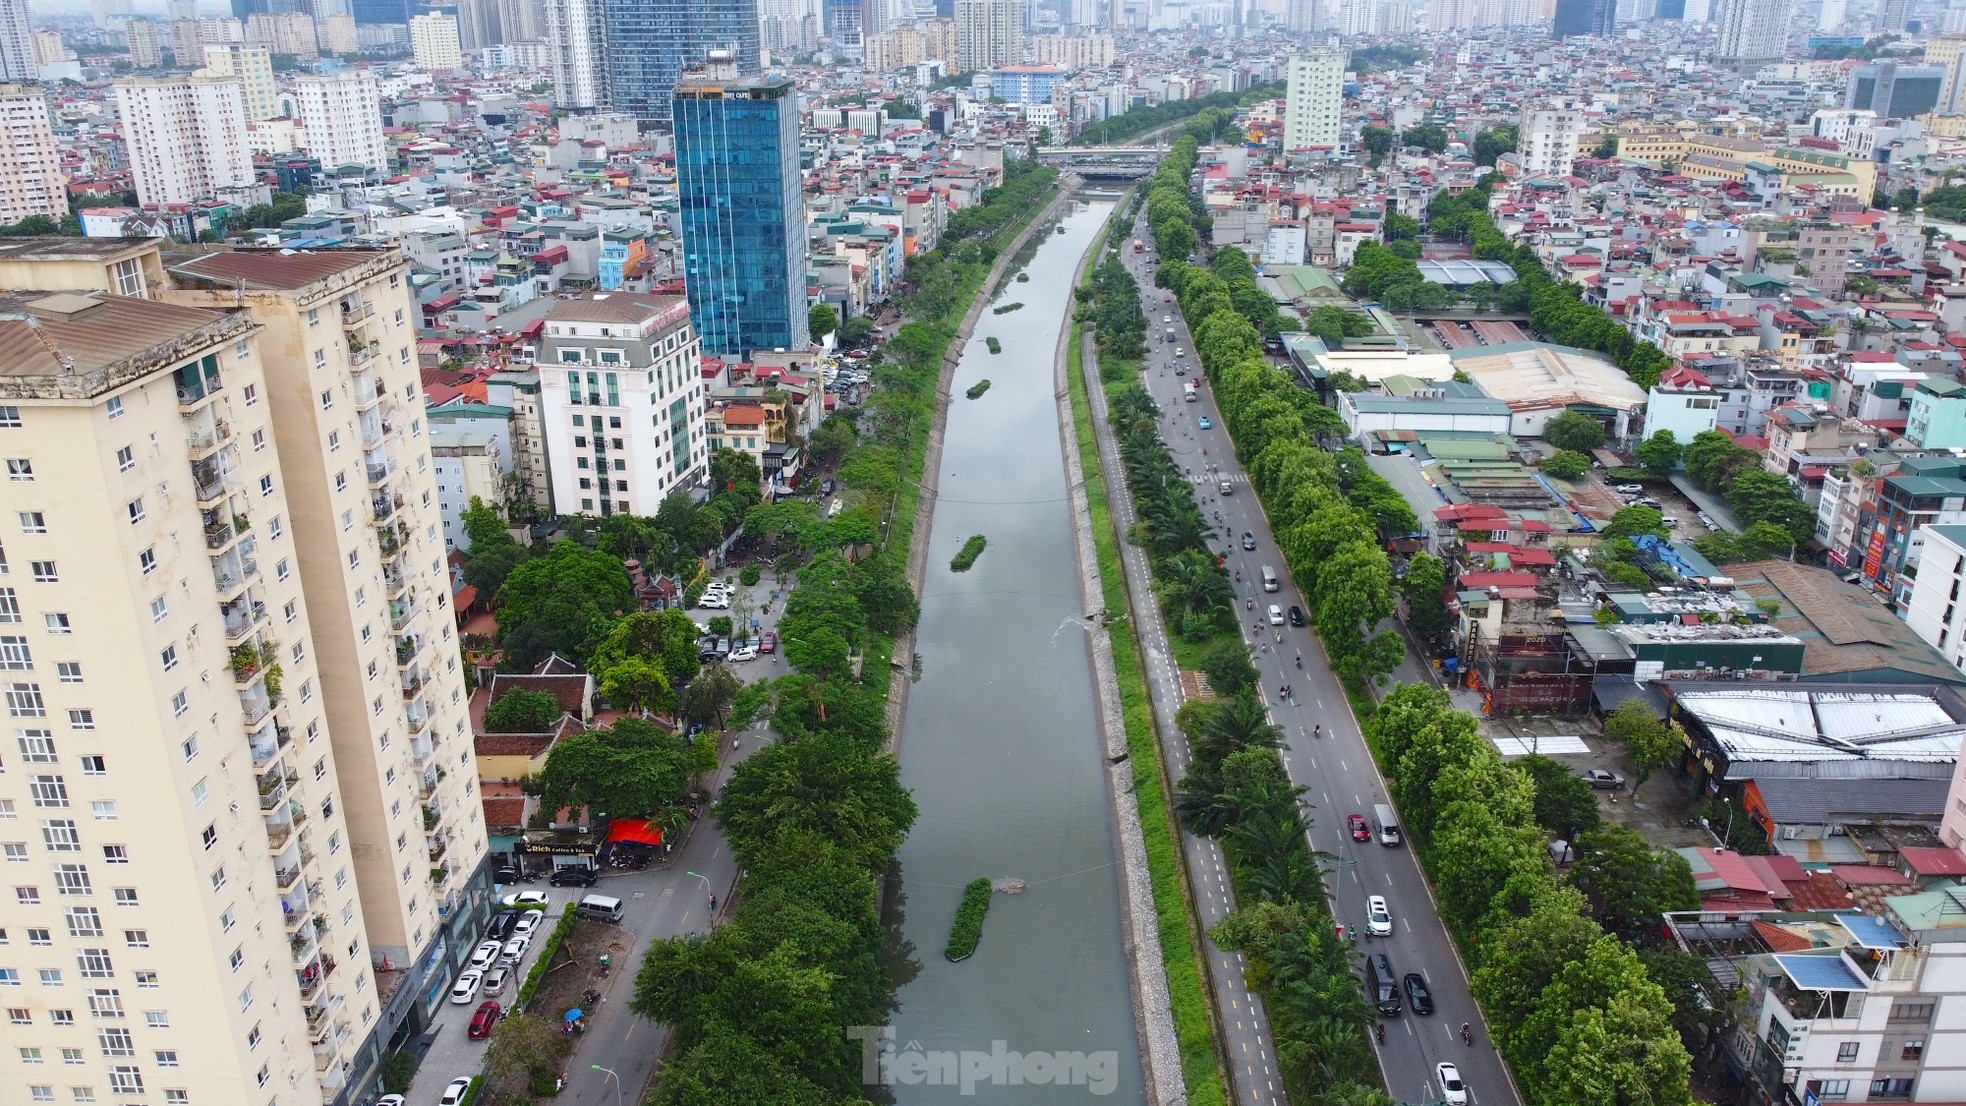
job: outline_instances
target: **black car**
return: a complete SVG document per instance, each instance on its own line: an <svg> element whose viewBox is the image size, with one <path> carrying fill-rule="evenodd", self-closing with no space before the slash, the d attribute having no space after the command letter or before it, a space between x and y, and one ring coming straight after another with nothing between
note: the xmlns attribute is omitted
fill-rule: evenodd
<svg viewBox="0 0 1966 1106"><path fill-rule="evenodd" d="M1434 1011L1434 1004L1430 990L1422 976L1417 973L1408 973L1403 978L1403 987L1410 1007L1415 1015L1431 1015Z"/></svg>
<svg viewBox="0 0 1966 1106"><path fill-rule="evenodd" d="M566 886L589 887L594 885L598 877L594 869L581 865L571 865L557 868L548 881L554 886Z"/></svg>
<svg viewBox="0 0 1966 1106"><path fill-rule="evenodd" d="M517 868L509 866L502 866L494 870L494 883L507 884L519 882L522 874Z"/></svg>
<svg viewBox="0 0 1966 1106"><path fill-rule="evenodd" d="M1257 543L1252 533L1246 532L1242 535L1241 542L1241 547L1246 551L1254 551L1257 547Z"/></svg>
<svg viewBox="0 0 1966 1106"><path fill-rule="evenodd" d="M834 493L836 486L835 481L829 478L823 481L821 485L821 494L829 496Z"/></svg>
<svg viewBox="0 0 1966 1106"><path fill-rule="evenodd" d="M488 925L485 939L503 941L508 937L518 921L519 911L505 911L493 916Z"/></svg>
<svg viewBox="0 0 1966 1106"><path fill-rule="evenodd" d="M1305 614L1299 606L1293 605L1288 608L1287 616L1290 624L1294 627L1303 627L1307 625L1307 620Z"/></svg>

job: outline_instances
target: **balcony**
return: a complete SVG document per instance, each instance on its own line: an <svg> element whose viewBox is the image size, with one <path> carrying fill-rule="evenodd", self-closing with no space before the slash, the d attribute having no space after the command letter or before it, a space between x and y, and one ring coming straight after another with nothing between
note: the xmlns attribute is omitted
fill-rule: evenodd
<svg viewBox="0 0 1966 1106"><path fill-rule="evenodd" d="M222 564L213 566L214 583L222 604L237 597L248 585L257 579L258 569L256 560L236 550L222 559Z"/></svg>
<svg viewBox="0 0 1966 1106"><path fill-rule="evenodd" d="M186 433L187 451L190 459L195 462L208 458L230 442L231 436L229 426L224 420L212 418L206 428L194 428Z"/></svg>
<svg viewBox="0 0 1966 1106"><path fill-rule="evenodd" d="M191 464L194 498L201 508L216 507L227 495L239 489L240 482L235 471L228 465L223 455L215 455Z"/></svg>
<svg viewBox="0 0 1966 1106"><path fill-rule="evenodd" d="M259 803L261 811L270 811L278 807L286 797L285 782L283 777L270 773L269 779L262 780Z"/></svg>
<svg viewBox="0 0 1966 1106"><path fill-rule="evenodd" d="M308 1004L304 1009L311 1043L318 1043L327 1038L331 1026L331 1019L343 1004L342 996L337 993Z"/></svg>
<svg viewBox="0 0 1966 1106"><path fill-rule="evenodd" d="M447 842L441 839L433 839L427 842L428 848L428 858L430 862L435 863L440 862L447 851Z"/></svg>
<svg viewBox="0 0 1966 1106"><path fill-rule="evenodd" d="M216 552L225 550L246 533L250 525L249 517L244 513L229 513L222 507L201 511L201 519L208 551Z"/></svg>
<svg viewBox="0 0 1966 1106"><path fill-rule="evenodd" d="M422 650L424 643L423 639L414 634L405 634L398 637L396 644L397 665L401 668L408 668Z"/></svg>
<svg viewBox="0 0 1966 1106"><path fill-rule="evenodd" d="M423 669L419 668L404 673L401 682L402 695L406 699L413 699L420 694L424 686L426 673Z"/></svg>
<svg viewBox="0 0 1966 1106"><path fill-rule="evenodd" d="M195 411L204 406L222 390L222 380L217 368L216 356L206 358L198 365L192 365L176 370L173 374L180 411L187 413Z"/></svg>
<svg viewBox="0 0 1966 1106"><path fill-rule="evenodd" d="M392 468L389 464L370 462L365 465L365 471L368 482L372 488L379 488L387 482L391 474Z"/></svg>
<svg viewBox="0 0 1966 1106"><path fill-rule="evenodd" d="M388 428L386 423L380 418L363 417L359 421L359 434L362 446L366 449L374 447L381 444Z"/></svg>
<svg viewBox="0 0 1966 1106"><path fill-rule="evenodd" d="M386 531L381 535L383 556L390 559L384 562L382 573L385 584L385 595L393 601L403 596L407 586L407 575L394 558L401 552L402 546L392 533Z"/></svg>
<svg viewBox="0 0 1966 1106"><path fill-rule="evenodd" d="M419 699L411 702L406 708L404 717L407 730L413 736L422 734L430 724L432 719L432 714Z"/></svg>
<svg viewBox="0 0 1966 1106"><path fill-rule="evenodd" d="M276 869L276 886L283 892L291 889L301 876L301 870L297 865L289 868Z"/></svg>
<svg viewBox="0 0 1966 1106"><path fill-rule="evenodd" d="M227 644L237 649L242 647L245 640L266 619L266 607L263 603L244 596L234 602L221 605ZM235 665L235 674L239 671Z"/></svg>
<svg viewBox="0 0 1966 1106"><path fill-rule="evenodd" d="M239 695L243 720L248 728L255 727L268 716L273 704L263 685L254 684L240 691Z"/></svg>
<svg viewBox="0 0 1966 1106"><path fill-rule="evenodd" d="M419 605L408 599L399 599L390 601L389 607L391 624L393 631L401 632L416 616L420 609ZM398 582L402 580L403 574L399 571L395 573Z"/></svg>
<svg viewBox="0 0 1966 1106"><path fill-rule="evenodd" d="M386 524L393 516L397 505L389 498L385 496L377 496L372 499L372 509L374 521L380 524Z"/></svg>
<svg viewBox="0 0 1966 1106"><path fill-rule="evenodd" d="M353 327L372 317L374 312L372 304L365 300L358 300L351 303L343 303L341 307L341 318L343 327Z"/></svg>
<svg viewBox="0 0 1966 1106"><path fill-rule="evenodd" d="M419 778L418 791L419 797L425 804L426 814L433 814L440 818L442 813L442 805L435 800L436 787L443 777L441 771L428 770Z"/></svg>
<svg viewBox="0 0 1966 1106"><path fill-rule="evenodd" d="M293 823L297 826L302 825L308 820L309 816L305 807L298 800L290 799L288 806L289 815Z"/></svg>
<svg viewBox="0 0 1966 1106"><path fill-rule="evenodd" d="M270 669L275 668L274 658L277 654L271 642L248 642L231 648L229 666L234 676L235 686L243 689L250 686L264 678Z"/></svg>
<svg viewBox="0 0 1966 1106"><path fill-rule="evenodd" d="M292 823L282 822L275 824L269 823L266 828L270 851L277 852L282 851L291 838L293 833Z"/></svg>
<svg viewBox="0 0 1966 1106"><path fill-rule="evenodd" d="M411 743L411 751L414 764L420 769L427 765L434 754L434 743L427 735L418 738Z"/></svg>
<svg viewBox="0 0 1966 1106"><path fill-rule="evenodd" d="M380 342L370 342L361 344L351 341L348 346L349 356L349 362L351 369L358 369L379 355L381 351Z"/></svg>

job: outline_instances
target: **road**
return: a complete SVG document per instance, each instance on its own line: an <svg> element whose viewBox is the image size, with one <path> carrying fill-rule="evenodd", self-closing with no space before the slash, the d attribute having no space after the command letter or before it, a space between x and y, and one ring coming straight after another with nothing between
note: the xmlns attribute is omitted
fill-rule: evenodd
<svg viewBox="0 0 1966 1106"><path fill-rule="evenodd" d="M546 890L553 896L550 913L590 892L621 898L627 907L622 927L633 939L632 952L619 958L605 983L595 983L603 992L602 1003L588 1015L588 1030L568 1064L568 1086L554 1101L559 1106L617 1106L617 1089L610 1078L590 1065L611 1069L623 1082L619 1102L638 1102L669 1034L668 1028L642 1019L628 1011L635 971L650 940L705 932L711 927L710 891L716 892L720 911L725 908L738 871L716 823L705 813L670 865L640 872L609 870L592 889L548 887L543 881L500 890ZM408 1106L432 1106L449 1079L482 1072L485 1042L468 1040L465 1030L481 999L464 1005L444 1004L429 1035L432 1039L408 1095ZM735 736L737 749L725 740L723 767L708 789L718 793L737 763L771 738L762 724ZM789 670L780 651L732 667L746 683L784 676ZM775 629L780 603L768 615L761 612L772 591L772 575L752 591L754 616L768 629ZM520 965L499 1000L509 1006L539 950L535 948ZM725 612L698 608L687 612L700 623Z"/></svg>
<svg viewBox="0 0 1966 1106"><path fill-rule="evenodd" d="M1246 620L1265 624L1248 638L1259 673L1259 692L1286 738L1282 757L1294 783L1304 786L1312 812L1311 846L1335 858L1328 881L1337 920L1357 927L1362 953L1384 952L1398 974L1420 973L1435 996L1436 1014L1383 1019L1387 1037L1379 1056L1389 1092L1404 1103L1439 1100L1433 1069L1442 1060L1457 1063L1475 1101L1492 1106L1520 1106L1504 1066L1491 1045L1455 947L1434 909L1431 893L1411 849L1351 840L1344 818L1390 800L1338 680L1310 629L1268 626L1267 605L1310 609L1279 557L1266 518L1241 468L1194 356L1193 342L1181 314L1153 285L1151 264L1129 253L1124 258L1140 286L1148 319L1148 367L1142 378L1161 409L1161 433L1179 462L1195 471L1203 513L1212 521L1219 511L1226 567L1242 576L1235 586ZM1365 897L1386 896L1395 919L1390 938L1366 938ZM1267 595L1259 589L1263 566L1275 567L1282 590ZM1197 402L1183 402L1181 388L1190 379L1200 384ZM1457 1032L1464 1021L1474 1026L1475 1048L1462 1044ZM1214 490L1218 476L1228 476L1236 491L1223 497ZM1254 537L1257 550L1245 553L1239 540L1246 531ZM1170 325L1176 331L1173 346L1155 339ZM1166 690L1158 672L1154 677L1156 699ZM1144 216L1133 235L1146 237ZM1205 431L1198 426L1203 415L1214 425ZM1219 466L1219 474L1204 476L1207 465ZM1286 684L1293 692L1287 700L1279 693Z"/></svg>

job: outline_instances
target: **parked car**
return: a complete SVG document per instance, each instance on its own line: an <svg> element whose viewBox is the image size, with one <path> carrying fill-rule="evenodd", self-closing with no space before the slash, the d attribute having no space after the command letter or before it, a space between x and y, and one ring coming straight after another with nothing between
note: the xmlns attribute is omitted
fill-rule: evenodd
<svg viewBox="0 0 1966 1106"><path fill-rule="evenodd" d="M468 1039L481 1040L488 1037L502 1014L502 1007L497 1001L487 1000L480 1004L468 1027L467 1033Z"/></svg>
<svg viewBox="0 0 1966 1106"><path fill-rule="evenodd" d="M778 639L775 631L767 630L761 634L759 646L760 651L764 653L772 653L776 651L778 643Z"/></svg>
<svg viewBox="0 0 1966 1106"><path fill-rule="evenodd" d="M1430 989L1422 976L1417 973L1407 973L1403 978L1403 987L1410 1007L1415 1015L1430 1015L1435 1011Z"/></svg>
<svg viewBox="0 0 1966 1106"><path fill-rule="evenodd" d="M545 915L538 912L529 912L522 915L512 931L512 935L516 937L528 936L541 926Z"/></svg>
<svg viewBox="0 0 1966 1106"><path fill-rule="evenodd" d="M1579 774L1594 789L1614 790L1624 788L1625 781L1623 777L1613 772L1602 769L1588 769Z"/></svg>
<svg viewBox="0 0 1966 1106"><path fill-rule="evenodd" d="M1373 936L1392 936L1393 925L1387 900L1384 896L1368 896L1366 914L1368 926L1368 935Z"/></svg>
<svg viewBox="0 0 1966 1106"><path fill-rule="evenodd" d="M1305 614L1299 606L1293 605L1288 608L1288 619L1291 626L1296 627L1303 627L1307 625L1307 620Z"/></svg>
<svg viewBox="0 0 1966 1106"><path fill-rule="evenodd" d="M1442 1062L1436 1066L1436 1078L1440 1086L1443 1100L1449 1106L1466 1106L1469 1101L1468 1091L1459 1074L1457 1066L1451 1062Z"/></svg>
<svg viewBox="0 0 1966 1106"><path fill-rule="evenodd" d="M698 604L700 608L721 610L730 608L729 597L721 593L707 593L699 597Z"/></svg>
<svg viewBox="0 0 1966 1106"><path fill-rule="evenodd" d="M491 966L495 961L502 946L502 942L495 940L487 940L478 945L474 950L470 958L470 966L474 969L481 969Z"/></svg>
<svg viewBox="0 0 1966 1106"><path fill-rule="evenodd" d="M1252 532L1245 531L1242 536L1240 544L1243 550L1248 551L1254 551L1257 547L1257 542Z"/></svg>
<svg viewBox="0 0 1966 1106"><path fill-rule="evenodd" d="M746 645L732 650L727 659L731 662L741 662L754 660L758 658L760 652L756 646Z"/></svg>
<svg viewBox="0 0 1966 1106"><path fill-rule="evenodd" d="M486 937L491 940L503 941L511 932L518 920L520 914L515 911L504 911L492 916L486 931Z"/></svg>
<svg viewBox="0 0 1966 1106"><path fill-rule="evenodd" d="M524 957L530 946L530 934L513 936L505 944L499 961L505 965L517 965Z"/></svg>
<svg viewBox="0 0 1966 1106"><path fill-rule="evenodd" d="M459 976L450 993L450 1002L454 1004L467 1004L474 998L482 980L482 973L474 969L465 971Z"/></svg>
<svg viewBox="0 0 1966 1106"><path fill-rule="evenodd" d="M503 966L493 968L485 973L480 988L480 993L486 995L495 995L503 992L505 986L510 978L512 969Z"/></svg>
<svg viewBox="0 0 1966 1106"><path fill-rule="evenodd" d="M1621 484L1615 486L1615 490L1621 494L1628 495L1642 495L1645 490L1644 486L1639 484Z"/></svg>
<svg viewBox="0 0 1966 1106"><path fill-rule="evenodd" d="M385 1094L375 1101L374 1106L405 1106L406 1101L404 1096L400 1094Z"/></svg>
<svg viewBox="0 0 1966 1106"><path fill-rule="evenodd" d="M469 1077L459 1077L451 1081L444 1090L438 1101L438 1106L460 1106L474 1081Z"/></svg>
<svg viewBox="0 0 1966 1106"><path fill-rule="evenodd" d="M516 868L509 866L502 866L494 870L494 883L507 884L519 882L522 873Z"/></svg>
<svg viewBox="0 0 1966 1106"><path fill-rule="evenodd" d="M516 907L522 910L545 910L550 904L550 894L533 890L506 896L501 901L501 905L507 907Z"/></svg>
<svg viewBox="0 0 1966 1106"><path fill-rule="evenodd" d="M1369 841L1371 837L1371 830L1365 818L1360 813L1353 813L1347 816L1348 829L1351 837L1354 841Z"/></svg>
<svg viewBox="0 0 1966 1106"><path fill-rule="evenodd" d="M554 886L571 886L586 887L593 886L599 875L593 868L582 865L570 865L556 869L548 881Z"/></svg>

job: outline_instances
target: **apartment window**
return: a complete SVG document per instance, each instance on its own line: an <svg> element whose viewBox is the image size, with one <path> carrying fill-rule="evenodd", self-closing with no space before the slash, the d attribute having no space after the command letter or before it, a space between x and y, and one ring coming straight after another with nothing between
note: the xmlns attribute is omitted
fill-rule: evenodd
<svg viewBox="0 0 1966 1106"><path fill-rule="evenodd" d="M243 401L246 406L250 406L256 404L258 397L257 385L248 384L242 388Z"/></svg>
<svg viewBox="0 0 1966 1106"><path fill-rule="evenodd" d="M9 670L31 670L33 666L31 651L26 638L21 636L0 636L0 669Z"/></svg>
<svg viewBox="0 0 1966 1106"><path fill-rule="evenodd" d="M188 697L186 692L180 691L173 695L171 703L175 716L183 716L188 710Z"/></svg>
<svg viewBox="0 0 1966 1106"><path fill-rule="evenodd" d="M140 552L138 559L141 573L146 575L155 570L157 563L154 547L149 547Z"/></svg>
<svg viewBox="0 0 1966 1106"><path fill-rule="evenodd" d="M18 1053L20 1061L25 1064L43 1064L42 1050L38 1048L20 1047Z"/></svg>
<svg viewBox="0 0 1966 1106"><path fill-rule="evenodd" d="M152 600L150 604L150 611L154 624L159 623L168 617L168 604L166 599L160 596Z"/></svg>
<svg viewBox="0 0 1966 1106"><path fill-rule="evenodd" d="M146 516L143 498L139 497L126 504L126 512L130 522L134 524L142 521Z"/></svg>
<svg viewBox="0 0 1966 1106"><path fill-rule="evenodd" d="M69 936L75 938L101 937L103 933L99 912L94 907L70 907L65 910L65 919Z"/></svg>
<svg viewBox="0 0 1966 1106"><path fill-rule="evenodd" d="M1817 1099L1822 1100L1841 1100L1847 1098L1850 1080L1820 1080L1817 1090Z"/></svg>
<svg viewBox="0 0 1966 1106"><path fill-rule="evenodd" d="M0 428L21 428L23 424L18 406L0 406Z"/></svg>
<svg viewBox="0 0 1966 1106"><path fill-rule="evenodd" d="M15 717L45 717L45 705L38 684L32 683L14 683L8 685L6 694L10 714Z"/></svg>
<svg viewBox="0 0 1966 1106"><path fill-rule="evenodd" d="M59 681L65 683L81 683L83 679L80 662L57 662L57 668Z"/></svg>
<svg viewBox="0 0 1966 1106"><path fill-rule="evenodd" d="M49 730L23 730L17 740L23 761L31 763L54 763L58 757Z"/></svg>
<svg viewBox="0 0 1966 1106"><path fill-rule="evenodd" d="M55 1099L52 1085L42 1085L36 1084L29 1087L31 1102L52 1103ZM27 1024L23 1022L19 1024Z"/></svg>
<svg viewBox="0 0 1966 1106"><path fill-rule="evenodd" d="M72 627L69 615L65 613L50 612L44 614L44 627L47 633L54 635L66 635L72 632Z"/></svg>
<svg viewBox="0 0 1966 1106"><path fill-rule="evenodd" d="M84 865L76 864L63 864L56 867L55 876L58 893L65 896L87 896L92 894L92 883Z"/></svg>
<svg viewBox="0 0 1966 1106"><path fill-rule="evenodd" d="M291 623L297 618L297 601L289 600L283 606L283 615L285 621Z"/></svg>
<svg viewBox="0 0 1966 1106"><path fill-rule="evenodd" d="M42 821L42 833L45 847L54 852L80 852L79 836L74 821L63 819L52 819Z"/></svg>
<svg viewBox="0 0 1966 1106"><path fill-rule="evenodd" d="M229 906L222 914L220 919L222 932L228 932L236 923L236 908Z"/></svg>
<svg viewBox="0 0 1966 1106"><path fill-rule="evenodd" d="M31 460L22 458L10 458L5 461L9 480L25 482L34 480Z"/></svg>
<svg viewBox="0 0 1966 1106"><path fill-rule="evenodd" d="M9 1023L15 1025L32 1025L32 1018L31 1011L26 1008L8 1008Z"/></svg>
<svg viewBox="0 0 1966 1106"><path fill-rule="evenodd" d="M276 515L269 520L268 527L269 538L276 539L282 536L283 530L281 519ZM264 477L261 482L263 495L271 494L271 477Z"/></svg>
<svg viewBox="0 0 1966 1106"><path fill-rule="evenodd" d="M32 927L27 930L30 947L51 947L51 933L47 928Z"/></svg>
<svg viewBox="0 0 1966 1106"><path fill-rule="evenodd" d="M269 475L263 475L259 481L259 488L261 496L271 496L273 489L273 478Z"/></svg>
<svg viewBox="0 0 1966 1106"><path fill-rule="evenodd" d="M178 663L178 658L174 644L165 647L159 654L163 670L167 672L174 669Z"/></svg>
<svg viewBox="0 0 1966 1106"><path fill-rule="evenodd" d="M142 989L154 989L159 986L158 973L151 970L137 970L134 974L137 986Z"/></svg>
<svg viewBox="0 0 1966 1106"><path fill-rule="evenodd" d="M12 588L0 588L0 623L18 624L21 619L17 596Z"/></svg>
<svg viewBox="0 0 1966 1106"><path fill-rule="evenodd" d="M23 511L18 513L18 519L21 530L26 534L46 534L47 530L44 513L37 511Z"/></svg>
<svg viewBox="0 0 1966 1106"><path fill-rule="evenodd" d="M249 984L240 994L238 1000L238 1004L240 1011L244 1011L250 1008L253 1003L254 998L251 986Z"/></svg>
<svg viewBox="0 0 1966 1106"><path fill-rule="evenodd" d="M1922 1038L1904 1041L1901 1051L1901 1059L1908 1061L1921 1059L1925 1043Z"/></svg>
<svg viewBox="0 0 1966 1106"><path fill-rule="evenodd" d="M111 268L111 273L115 282L118 296L143 298L145 290L141 259L131 258L115 262Z"/></svg>
<svg viewBox="0 0 1966 1106"><path fill-rule="evenodd" d="M169 1068L179 1067L178 1053L174 1050L154 1050L154 1060L157 1066Z"/></svg>
<svg viewBox="0 0 1966 1106"><path fill-rule="evenodd" d="M119 1019L125 1016L120 1000L120 992L111 988L97 988L89 992L89 1003L92 1016L107 1019Z"/></svg>
<svg viewBox="0 0 1966 1106"><path fill-rule="evenodd" d="M111 1093L119 1095L135 1095L143 1093L144 1084L139 1069L133 1066L114 1066L109 1071Z"/></svg>
<svg viewBox="0 0 1966 1106"><path fill-rule="evenodd" d="M61 970L44 968L38 970L38 977L41 985L59 987L63 983Z"/></svg>
<svg viewBox="0 0 1966 1106"><path fill-rule="evenodd" d="M56 562L49 560L37 560L31 562L31 570L33 578L36 582L59 582L59 576Z"/></svg>
<svg viewBox="0 0 1966 1106"><path fill-rule="evenodd" d="M243 966L245 960L242 946L234 948L228 958L228 962L230 970L236 972Z"/></svg>
<svg viewBox="0 0 1966 1106"><path fill-rule="evenodd" d="M188 1091L181 1089L166 1089L164 1093L166 1106L188 1106L189 1102Z"/></svg>
<svg viewBox="0 0 1966 1106"><path fill-rule="evenodd" d="M0 968L0 986L21 986L21 981L17 969L7 968Z"/></svg>
<svg viewBox="0 0 1966 1106"><path fill-rule="evenodd" d="M212 874L210 878L212 889L215 891L220 890L227 883L227 876L224 868L221 864Z"/></svg>
<svg viewBox="0 0 1966 1106"><path fill-rule="evenodd" d="M35 806L46 808L64 808L68 806L68 797L64 778L58 775L37 775L30 777L30 790Z"/></svg>
<svg viewBox="0 0 1966 1106"><path fill-rule="evenodd" d="M0 844L0 853L4 854L5 862L27 862L29 858L27 844L22 842Z"/></svg>
<svg viewBox="0 0 1966 1106"><path fill-rule="evenodd" d="M330 432L328 439L329 448L331 452L339 451L340 446L339 433L338 429Z"/></svg>
<svg viewBox="0 0 1966 1106"><path fill-rule="evenodd" d="M346 489L347 485L347 480L345 471L338 471L334 477L334 485L336 491L342 491Z"/></svg>
<svg viewBox="0 0 1966 1106"><path fill-rule="evenodd" d="M30 886L16 886L15 891L18 905L37 905L41 902L38 887Z"/></svg>
<svg viewBox="0 0 1966 1106"><path fill-rule="evenodd" d="M1934 1003L1894 1003L1890 1010L1889 1021L1909 1021L1930 1022L1934 1009Z"/></svg>
<svg viewBox="0 0 1966 1106"><path fill-rule="evenodd" d="M132 1036L129 1029L122 1027L106 1027L98 1030L99 1047L105 1056L135 1056Z"/></svg>
<svg viewBox="0 0 1966 1106"><path fill-rule="evenodd" d="M284 557L275 564L276 581L283 582L288 578L290 571L288 562Z"/></svg>
<svg viewBox="0 0 1966 1106"><path fill-rule="evenodd" d="M113 893L116 905L134 907L139 905L139 898L135 888L114 888Z"/></svg>
<svg viewBox="0 0 1966 1106"><path fill-rule="evenodd" d="M101 948L84 948L77 951L77 961L81 975L85 978L110 978L113 974L109 950Z"/></svg>
<svg viewBox="0 0 1966 1106"><path fill-rule="evenodd" d="M128 858L126 846L118 844L104 845L102 849L105 862L111 864L128 864Z"/></svg>
<svg viewBox="0 0 1966 1106"><path fill-rule="evenodd" d="M125 446L116 450L115 457L119 471L127 471L135 465L132 447Z"/></svg>
<svg viewBox="0 0 1966 1106"><path fill-rule="evenodd" d="M94 1087L84 1086L71 1086L71 1097L74 1102L83 1106L96 1102Z"/></svg>
<svg viewBox="0 0 1966 1106"><path fill-rule="evenodd" d="M264 429L259 429L254 431L251 436L252 448L254 452L258 452L263 451L267 443L266 433Z"/></svg>

